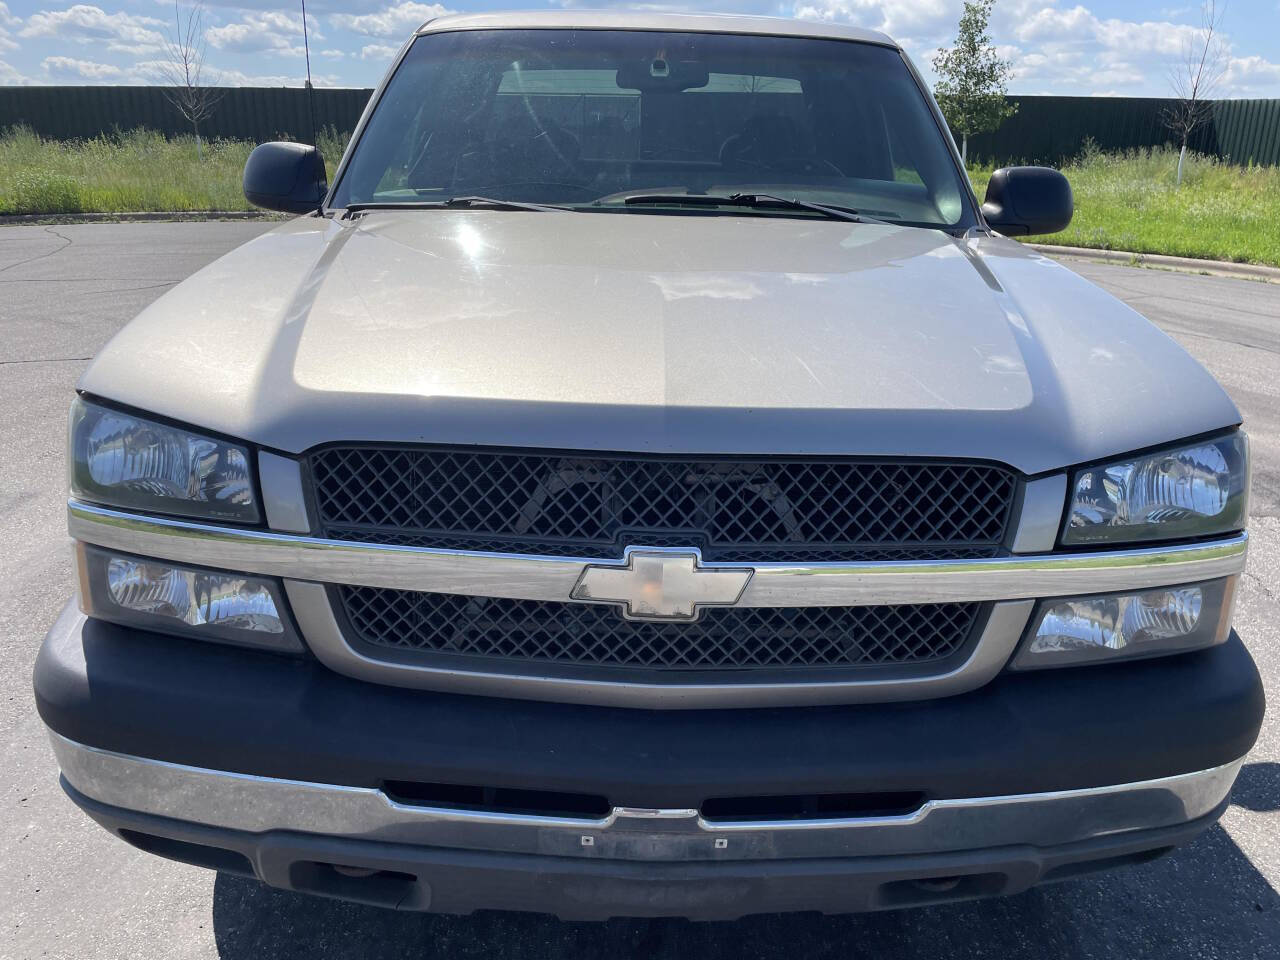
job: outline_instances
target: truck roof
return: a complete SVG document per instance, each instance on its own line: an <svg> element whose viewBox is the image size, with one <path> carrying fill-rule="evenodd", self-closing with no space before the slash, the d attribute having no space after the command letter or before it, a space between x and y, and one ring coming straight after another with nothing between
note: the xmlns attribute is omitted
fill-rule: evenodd
<svg viewBox="0 0 1280 960"><path fill-rule="evenodd" d="M594 10L564 9L522 12L467 13L443 16L426 22L415 32L419 35L436 32L484 29L529 29L570 28L722 33L739 33L859 41L898 48L898 44L886 35L876 31L841 24L770 17L737 15L664 13L634 10L604 11Z"/></svg>

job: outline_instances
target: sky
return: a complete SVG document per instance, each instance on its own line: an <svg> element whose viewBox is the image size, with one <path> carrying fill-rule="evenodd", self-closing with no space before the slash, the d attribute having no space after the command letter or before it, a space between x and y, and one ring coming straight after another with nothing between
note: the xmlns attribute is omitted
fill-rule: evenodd
<svg viewBox="0 0 1280 960"><path fill-rule="evenodd" d="M1169 96L1169 72L1201 24L1201 8L1195 3L1100 0L997 0L991 30L993 42L1014 67L1009 92L1019 94ZM0 0L0 84L144 84L156 82L167 36L174 30L174 0L102 0L65 4L52 0ZM371 87L380 80L398 46L424 21L447 12L511 8L500 0L452 0L449 6L412 0L311 0L307 15L313 79L317 86ZM206 0L207 76L222 85L300 86L305 76L301 4L259 0ZM931 59L936 49L953 41L963 0L707 0L689 5L661 0L641 4L648 9L738 12L846 23L882 30L899 41L932 82ZM1221 24L1229 60L1217 96L1280 98L1280 0L1228 0ZM609 0L523 0L522 6L610 6Z"/></svg>

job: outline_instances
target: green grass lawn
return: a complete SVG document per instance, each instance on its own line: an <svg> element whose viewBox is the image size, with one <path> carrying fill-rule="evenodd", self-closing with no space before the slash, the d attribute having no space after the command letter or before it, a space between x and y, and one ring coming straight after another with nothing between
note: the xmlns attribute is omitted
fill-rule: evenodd
<svg viewBox="0 0 1280 960"><path fill-rule="evenodd" d="M1181 188L1175 187L1177 152L1171 149L1114 154L1091 152L1063 168L1075 192L1076 210L1072 224L1062 233L1030 240L1063 245L1266 264L1280 266L1280 167L1237 168L1207 157L1188 156ZM991 169L970 169L970 176L979 197L984 196Z"/></svg>
<svg viewBox="0 0 1280 960"><path fill-rule="evenodd" d="M252 209L242 194L241 179L245 162L254 144L244 141L218 141L203 144L198 155L194 137L167 139L158 133L143 130L86 141L62 142L45 140L20 127L0 135L0 214L228 210ZM346 141L330 131L319 138L322 153L331 172L335 167Z"/></svg>
<svg viewBox="0 0 1280 960"><path fill-rule="evenodd" d="M1033 239L1067 245L1280 265L1280 167L1238 168L1205 157L1189 157L1182 188L1174 188L1177 152L1164 149L1117 155L1090 151L1064 169L1074 188L1077 209L1073 224L1061 234ZM0 135L0 214L217 210L249 210L240 188L243 165L253 145L242 141L220 141L205 145L199 157L192 137L169 140L148 130L72 143L45 140L19 128ZM329 130L320 139L321 152L332 172L345 144L345 137ZM972 168L969 174L980 197L984 194L991 168Z"/></svg>

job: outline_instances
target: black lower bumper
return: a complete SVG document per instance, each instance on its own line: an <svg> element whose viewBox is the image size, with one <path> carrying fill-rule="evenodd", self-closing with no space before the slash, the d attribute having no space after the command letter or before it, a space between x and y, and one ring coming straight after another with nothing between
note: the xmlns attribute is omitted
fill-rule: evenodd
<svg viewBox="0 0 1280 960"><path fill-rule="evenodd" d="M647 863L447 849L278 831L253 833L204 826L108 807L63 784L71 798L102 826L141 849L176 860L257 878L275 887L397 909L466 914L478 909L501 909L553 914L564 920L605 920L617 917L682 917L694 920L733 920L751 914L809 911L837 914L920 906L1018 893L1038 883L1065 879L1100 870L1149 861L1194 838L1219 819L1226 802L1207 815L1183 824L1047 847L1020 845L921 855L686 863Z"/></svg>
<svg viewBox="0 0 1280 960"><path fill-rule="evenodd" d="M1002 676L978 691L937 701L862 706L710 711L651 711L479 698L376 686L336 674L319 664L141 632L90 620L68 608L45 640L35 670L36 699L62 762L66 792L95 820L133 845L165 857L260 878L273 886L398 908L464 913L481 907L549 912L568 919L675 916L712 920L786 910L864 911L1013 893L1040 882L1152 858L1193 837L1221 815L1236 765L1257 737L1264 709L1260 678L1239 637L1210 650L1146 662ZM503 826L479 816L385 804L391 781L596 795L621 815L639 820L554 822L524 817ZM693 820L709 798L908 792L930 801L901 823L884 814L820 825L815 833L787 823L718 827ZM1218 784L1210 800L1161 785L1171 781ZM647 813L684 818L645 822Z"/></svg>
<svg viewBox="0 0 1280 960"><path fill-rule="evenodd" d="M481 698L378 686L338 675L320 664L142 632L83 618L69 608L49 634L36 662L35 691L40 714L51 730L83 745L205 768L331 784L377 787L388 780L477 785L598 795L618 806L696 808L712 797L915 791L929 798L958 798L1046 792L1147 780L1211 768L1240 758L1254 745L1265 702L1258 672L1238 636L1210 650L1142 662L1005 675L969 694L932 701L858 706L697 711L654 711Z"/></svg>

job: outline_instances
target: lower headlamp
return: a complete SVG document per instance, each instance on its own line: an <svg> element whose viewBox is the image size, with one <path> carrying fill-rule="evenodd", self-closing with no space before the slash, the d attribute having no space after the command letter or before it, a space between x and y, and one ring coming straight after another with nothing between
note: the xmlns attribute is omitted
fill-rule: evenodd
<svg viewBox="0 0 1280 960"><path fill-rule="evenodd" d="M1038 605L1029 630L1011 664L1014 669L1033 669L1161 655L1212 646L1228 639L1237 577L1232 577L1196 584L1172 586L1132 593L1116 593L1042 600Z"/></svg>
<svg viewBox="0 0 1280 960"><path fill-rule="evenodd" d="M224 643L297 654L303 648L287 613L279 583L275 580L193 567L117 553L86 544L77 544L81 607L88 616L146 629Z"/></svg>

